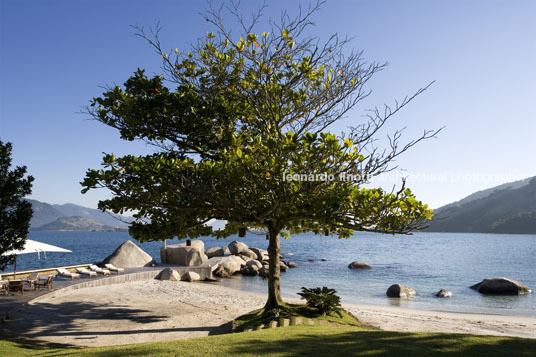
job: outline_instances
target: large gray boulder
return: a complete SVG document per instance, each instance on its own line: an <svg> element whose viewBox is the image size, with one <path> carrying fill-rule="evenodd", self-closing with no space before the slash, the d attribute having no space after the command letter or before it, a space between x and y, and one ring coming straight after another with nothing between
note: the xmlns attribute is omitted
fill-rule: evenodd
<svg viewBox="0 0 536 357"><path fill-rule="evenodd" d="M237 241L232 241L228 246L229 250L231 254L236 255L247 250L248 250L248 246L245 244L241 242Z"/></svg>
<svg viewBox="0 0 536 357"><path fill-rule="evenodd" d="M371 269L371 267L369 264L362 262L358 261L354 261L348 265L348 268L353 269Z"/></svg>
<svg viewBox="0 0 536 357"><path fill-rule="evenodd" d="M223 247L215 247L208 249L206 252L206 254L209 259L213 257L222 257L225 255L225 251Z"/></svg>
<svg viewBox="0 0 536 357"><path fill-rule="evenodd" d="M509 295L515 295L528 294L532 292L529 287L522 283L514 280L502 277L497 278L491 278L485 279L479 283L472 286L469 288L477 290L479 293L486 294Z"/></svg>
<svg viewBox="0 0 536 357"><path fill-rule="evenodd" d="M195 246L187 246L183 244L169 245L165 250L166 258L166 264L174 264L184 266L197 266L201 265L209 259L204 252L204 248L199 245Z"/></svg>
<svg viewBox="0 0 536 357"><path fill-rule="evenodd" d="M416 295L416 291L413 289L407 286L399 284L395 284L391 286L390 286L386 292L387 297L402 298L408 298Z"/></svg>
<svg viewBox="0 0 536 357"><path fill-rule="evenodd" d="M255 266L259 269L261 269L263 267L262 263L257 260L251 260L246 263L246 266L250 267L251 266Z"/></svg>
<svg viewBox="0 0 536 357"><path fill-rule="evenodd" d="M197 281L199 281L201 278L199 274L195 272L189 271L182 276L182 280L190 282Z"/></svg>
<svg viewBox="0 0 536 357"><path fill-rule="evenodd" d="M170 268L167 268L163 270L154 278L160 280L178 281L182 280L180 274L176 271Z"/></svg>
<svg viewBox="0 0 536 357"><path fill-rule="evenodd" d="M147 253L137 246L136 244L129 240L127 240L116 249L111 255L104 259L103 264L112 264L117 267L124 268L133 268L140 267L151 266L156 263L152 257Z"/></svg>
<svg viewBox="0 0 536 357"><path fill-rule="evenodd" d="M178 262L177 259L184 259L182 258L178 258L177 254L183 255L186 253L177 253L177 249L182 247L186 247L189 249L195 249L200 252L198 254L203 261L201 254L204 254L205 249L204 242L200 240L191 240L189 246L186 242L184 243L169 245L165 248L160 248L160 258L163 263L172 264L185 265ZM192 263L186 266L199 265L198 263Z"/></svg>
<svg viewBox="0 0 536 357"><path fill-rule="evenodd" d="M239 258L235 256L226 256L224 257L215 257L208 260L204 265L209 265L209 263L212 267L215 263L219 264L213 273L215 277L225 278L231 276L237 272L239 272L243 264L245 267L245 262Z"/></svg>
<svg viewBox="0 0 536 357"><path fill-rule="evenodd" d="M257 258L254 258L260 261L264 260L263 259L263 256L266 255L266 256L268 255L267 251L259 248L251 247L253 248L248 248L252 251L257 255Z"/></svg>
<svg viewBox="0 0 536 357"><path fill-rule="evenodd" d="M253 251L251 249L247 249L247 250L241 252L238 254L242 256L243 257L247 257L251 259L249 260L253 259L257 260L258 258L257 254Z"/></svg>

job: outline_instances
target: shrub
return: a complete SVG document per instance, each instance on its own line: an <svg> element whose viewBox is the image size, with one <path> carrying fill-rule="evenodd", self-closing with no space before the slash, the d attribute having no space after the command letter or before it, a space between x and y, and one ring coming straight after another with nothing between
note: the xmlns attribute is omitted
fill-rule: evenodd
<svg viewBox="0 0 536 357"><path fill-rule="evenodd" d="M318 310L323 315L327 315L332 312L337 311L340 306L340 297L335 294L336 290L325 287L319 288L321 287L313 288L309 289L309 288L302 287L302 292L297 294L307 301L307 305Z"/></svg>

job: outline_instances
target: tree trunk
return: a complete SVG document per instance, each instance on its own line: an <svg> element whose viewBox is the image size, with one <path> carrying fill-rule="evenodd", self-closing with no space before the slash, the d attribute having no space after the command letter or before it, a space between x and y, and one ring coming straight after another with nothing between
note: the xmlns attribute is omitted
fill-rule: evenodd
<svg viewBox="0 0 536 357"><path fill-rule="evenodd" d="M273 227L269 227L269 245L268 249L269 257L269 266L268 289L268 299L264 308L265 311L267 311L281 306L282 302L280 291L280 259L279 261L280 253L280 243L279 241L280 237L279 230Z"/></svg>

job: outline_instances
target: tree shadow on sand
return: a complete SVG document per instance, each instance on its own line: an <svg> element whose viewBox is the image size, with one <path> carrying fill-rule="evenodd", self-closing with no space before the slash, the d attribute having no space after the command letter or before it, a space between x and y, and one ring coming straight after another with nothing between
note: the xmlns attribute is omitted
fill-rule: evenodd
<svg viewBox="0 0 536 357"><path fill-rule="evenodd" d="M10 339L15 338L30 339L49 336L63 336L73 338L80 341L85 340L89 342L97 336L114 335L121 335L154 333L208 331L209 335L230 332L230 327L226 324L221 326L199 327L150 328L149 324L168 320L170 316L163 314L157 314L153 311L123 306L98 303L78 302L66 302L57 304L40 303L22 308L15 312L4 322L0 331L0 335ZM106 330L107 324L113 321L125 321L125 326L134 324L134 328L124 329ZM104 329L95 331L89 331L82 321L97 320Z"/></svg>

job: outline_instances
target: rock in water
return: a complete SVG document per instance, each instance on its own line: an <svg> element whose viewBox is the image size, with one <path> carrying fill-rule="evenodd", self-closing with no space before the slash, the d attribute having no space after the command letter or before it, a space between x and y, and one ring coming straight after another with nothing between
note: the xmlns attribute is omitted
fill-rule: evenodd
<svg viewBox="0 0 536 357"><path fill-rule="evenodd" d="M262 263L257 260L251 260L246 263L246 266L250 267L251 266L255 266L258 268L256 269L261 269L263 267Z"/></svg>
<svg viewBox="0 0 536 357"><path fill-rule="evenodd" d="M162 280L176 281L180 281L181 277L178 272L170 268L165 268L167 269L162 270L156 277L155 279Z"/></svg>
<svg viewBox="0 0 536 357"><path fill-rule="evenodd" d="M194 281L198 281L200 280L200 276L199 274L195 272L189 271L182 276L182 280L190 282Z"/></svg>
<svg viewBox="0 0 536 357"><path fill-rule="evenodd" d="M265 277L265 278L269 276L269 269L266 267L261 268L258 272L259 276L264 277Z"/></svg>
<svg viewBox="0 0 536 357"><path fill-rule="evenodd" d="M288 267L290 268L294 268L299 267L299 264L295 263L296 262L289 261L287 264Z"/></svg>
<svg viewBox="0 0 536 357"><path fill-rule="evenodd" d="M514 280L502 277L497 278L491 278L485 279L481 282L470 287L472 289L474 289L483 294L511 295L519 295L532 293L529 287L522 283Z"/></svg>
<svg viewBox="0 0 536 357"><path fill-rule="evenodd" d="M258 259L258 257L256 253L252 250L250 249L248 249L239 253L240 255L245 256L251 259Z"/></svg>
<svg viewBox="0 0 536 357"><path fill-rule="evenodd" d="M241 242L237 241L232 241L228 246L229 250L231 254L236 255L244 251L248 250L248 246L245 244Z"/></svg>
<svg viewBox="0 0 536 357"><path fill-rule="evenodd" d="M445 289L442 289L436 293L435 296L443 298L450 297L452 296L452 293L450 291Z"/></svg>
<svg viewBox="0 0 536 357"><path fill-rule="evenodd" d="M416 295L416 291L413 289L407 286L399 284L395 284L390 286L386 292L387 297L404 298L408 298Z"/></svg>
<svg viewBox="0 0 536 357"><path fill-rule="evenodd" d="M131 268L140 267L151 266L156 263L151 256L144 251L131 241L127 240L116 249L111 255L104 259L103 264L112 264L117 267L124 268Z"/></svg>
<svg viewBox="0 0 536 357"><path fill-rule="evenodd" d="M348 268L353 269L371 269L371 266L366 263L358 261L354 261L348 265Z"/></svg>
<svg viewBox="0 0 536 357"><path fill-rule="evenodd" d="M248 248L252 251L257 255L257 258L254 258L260 261L262 261L265 254L266 256L268 255L267 251L266 251L262 249L256 248L252 247L254 248Z"/></svg>

